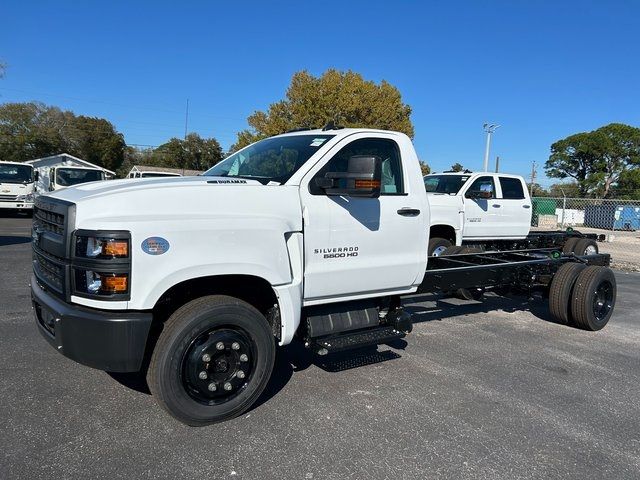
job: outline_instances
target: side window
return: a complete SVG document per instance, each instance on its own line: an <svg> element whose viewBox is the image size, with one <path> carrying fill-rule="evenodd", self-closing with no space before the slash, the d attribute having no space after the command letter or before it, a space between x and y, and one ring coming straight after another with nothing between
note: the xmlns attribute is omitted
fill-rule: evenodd
<svg viewBox="0 0 640 480"><path fill-rule="evenodd" d="M315 185L315 178L324 177L327 172L346 172L348 167L348 162L350 157L358 155L374 155L382 158L382 168L381 195L385 195L404 194L403 176L399 149L397 145L393 140L377 138L366 138L353 141L337 152L315 176L310 185L310 192L315 195L320 195L325 193Z"/></svg>
<svg viewBox="0 0 640 480"><path fill-rule="evenodd" d="M522 183L519 179L515 178L504 177L500 177L499 180L502 191L502 195L503 199L524 199L525 197L523 188Z"/></svg>
<svg viewBox="0 0 640 480"><path fill-rule="evenodd" d="M495 187L493 177L489 176L484 176L478 178L474 181L466 192L465 195L466 198L472 198L472 195L470 195L470 192L490 192L492 196L487 198L496 198Z"/></svg>

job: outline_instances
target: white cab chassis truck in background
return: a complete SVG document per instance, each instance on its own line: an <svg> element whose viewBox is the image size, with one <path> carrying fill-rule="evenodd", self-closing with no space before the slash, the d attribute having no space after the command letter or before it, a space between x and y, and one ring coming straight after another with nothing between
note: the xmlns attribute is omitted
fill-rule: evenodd
<svg viewBox="0 0 640 480"><path fill-rule="evenodd" d="M565 255L556 248L427 257L430 205L415 151L407 135L391 131L325 128L321 130L299 131L264 139L231 155L199 177L142 179L89 183L37 198L34 211L32 297L37 327L45 339L62 354L82 364L108 371L142 373L160 406L186 425L205 425L234 417L252 407L271 376L277 346L287 345L296 338L319 355L393 341L411 332L411 316L402 309L402 296L420 291L441 292L467 288L478 299L485 289L530 295L534 290L548 295L551 316L558 321L588 330L601 330L612 316L617 288L607 255Z"/></svg>
<svg viewBox="0 0 640 480"><path fill-rule="evenodd" d="M103 170L89 167L67 166L57 166L53 167L44 167L38 168L39 176L36 186L38 193L42 194L46 194L80 184L105 180L106 176Z"/></svg>
<svg viewBox="0 0 640 480"><path fill-rule="evenodd" d="M33 208L34 194L34 185L37 176L32 166L24 163L0 161L0 210L4 211L8 210L31 213Z"/></svg>
<svg viewBox="0 0 640 480"><path fill-rule="evenodd" d="M501 251L545 247L556 247L562 249L564 253L575 253L579 255L588 255L598 253L597 240L604 239L594 235L586 235L574 230L545 232L530 232L532 216L532 203L525 180L520 176L501 173L463 171L428 174L423 178L430 205L430 232L428 250L429 256L439 256L445 252L449 254L471 249L480 250L496 250Z"/></svg>

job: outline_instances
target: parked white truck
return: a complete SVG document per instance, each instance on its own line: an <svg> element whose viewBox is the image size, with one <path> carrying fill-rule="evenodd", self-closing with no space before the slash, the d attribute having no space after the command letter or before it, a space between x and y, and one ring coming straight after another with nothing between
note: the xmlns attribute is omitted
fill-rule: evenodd
<svg viewBox="0 0 640 480"><path fill-rule="evenodd" d="M262 140L237 152L198 177L125 180L85 184L37 198L34 212L32 297L37 325L44 338L60 353L80 363L109 372L144 372L150 389L160 405L181 422L191 425L204 425L232 418L249 409L265 388L273 369L276 347L289 344L296 337L320 355L404 337L411 329L411 316L402 309L401 296L421 291L440 292L458 288L495 288L529 294L536 289L547 293L553 319L593 331L606 326L615 304L616 286L608 255L566 256L554 248L502 253L498 252L428 257L426 248L429 238L429 202L416 154L409 138L402 133L363 129L327 129L300 131Z"/></svg>
<svg viewBox="0 0 640 480"><path fill-rule="evenodd" d="M425 189L428 195L431 215L430 222L430 237L428 249L429 256L439 256L452 246L499 250L517 249L546 246L562 246L564 253L574 253L584 255L599 253L595 235L586 235L570 230L566 232L530 232L532 216L532 203L524 177L501 173L462 171L464 172L448 172L425 175L424 180ZM447 251L460 252L461 248Z"/></svg>
<svg viewBox="0 0 640 480"><path fill-rule="evenodd" d="M34 194L34 184L36 175L32 166L24 163L14 162L0 161L0 209L31 213L33 208Z"/></svg>
<svg viewBox="0 0 640 480"><path fill-rule="evenodd" d="M39 173L39 179L37 185L38 192L44 194L64 189L68 187L90 182L101 181L106 179L105 172L101 169L88 167L68 166L56 166L54 167L42 167L38 169Z"/></svg>

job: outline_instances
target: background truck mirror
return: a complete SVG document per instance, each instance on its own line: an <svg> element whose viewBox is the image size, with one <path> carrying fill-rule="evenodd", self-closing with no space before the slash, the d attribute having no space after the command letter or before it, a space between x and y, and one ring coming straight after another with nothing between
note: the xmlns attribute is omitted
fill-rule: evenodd
<svg viewBox="0 0 640 480"><path fill-rule="evenodd" d="M327 195L343 195L348 196L376 198L380 196L381 187L382 165L382 160L379 156L357 155L349 158L347 172L327 172L324 179L318 179L317 186L324 189Z"/></svg>

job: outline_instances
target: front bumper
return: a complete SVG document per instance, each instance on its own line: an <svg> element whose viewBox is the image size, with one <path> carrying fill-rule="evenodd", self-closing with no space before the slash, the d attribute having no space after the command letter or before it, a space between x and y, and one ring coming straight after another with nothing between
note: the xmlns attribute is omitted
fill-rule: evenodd
<svg viewBox="0 0 640 480"><path fill-rule="evenodd" d="M63 355L79 363L102 370L113 372L135 372L141 369L147 339L152 321L152 313L140 312L132 313L92 309L69 304L45 291L38 283L36 276L31 276L31 296L38 329L46 340Z"/></svg>

